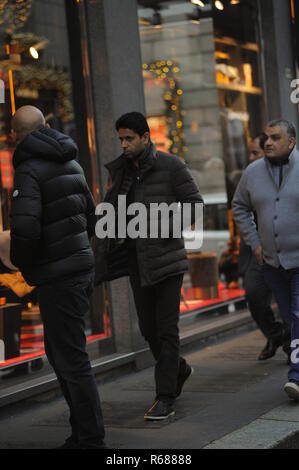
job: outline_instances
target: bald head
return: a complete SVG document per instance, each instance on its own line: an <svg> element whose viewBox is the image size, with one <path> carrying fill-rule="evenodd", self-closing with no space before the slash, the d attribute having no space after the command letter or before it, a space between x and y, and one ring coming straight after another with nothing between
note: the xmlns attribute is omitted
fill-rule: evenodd
<svg viewBox="0 0 299 470"><path fill-rule="evenodd" d="M19 143L29 134L34 131L42 128L46 126L45 118L41 111L37 108L33 106L23 106L17 110L15 114L12 119L12 129L14 133L16 138L16 142Z"/></svg>

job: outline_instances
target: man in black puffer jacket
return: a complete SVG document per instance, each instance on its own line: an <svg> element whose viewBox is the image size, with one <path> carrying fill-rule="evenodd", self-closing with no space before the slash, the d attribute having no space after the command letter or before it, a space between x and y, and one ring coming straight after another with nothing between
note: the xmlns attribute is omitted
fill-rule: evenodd
<svg viewBox="0 0 299 470"><path fill-rule="evenodd" d="M94 268L94 258L88 237L94 235L95 217L95 204L85 179L83 170L76 160L77 148L72 139L48 127L42 114L36 107L26 106L18 110L12 120L12 128L18 145L14 154L13 163L15 169L14 188L11 210L11 262L18 267L29 284L37 286L41 314L44 325L44 338L46 354L56 374L65 398L70 408L70 421L73 434L61 448L104 448L104 428L99 396L86 349L85 325L84 316L89 308L89 298L93 290Z"/></svg>
<svg viewBox="0 0 299 470"><path fill-rule="evenodd" d="M144 415L145 420L158 420L165 419L174 414L173 402L180 394L184 384L193 370L179 354L179 336L178 325L180 309L180 294L184 273L189 269L180 226L179 237L175 238L171 232L172 223L169 219L170 238L154 238L150 237L124 240L118 239L98 238L97 243L96 270L96 283L129 275L134 295L141 333L148 342L156 362L155 374L156 386L156 399L153 406ZM148 225L150 213L149 204L154 203L180 204L189 203L192 208L192 225L195 221L195 205L203 202L192 177L183 161L178 157L157 151L150 140L149 126L143 114L133 112L122 116L116 124L123 151L120 157L107 165L110 175L111 187L104 200L120 210L117 203L119 195L127 196L127 207L132 203L140 203L147 208Z"/></svg>

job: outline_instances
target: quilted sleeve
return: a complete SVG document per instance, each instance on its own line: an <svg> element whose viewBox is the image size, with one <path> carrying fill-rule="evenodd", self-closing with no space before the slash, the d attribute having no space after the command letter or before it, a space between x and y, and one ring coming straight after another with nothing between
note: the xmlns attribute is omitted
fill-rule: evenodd
<svg viewBox="0 0 299 470"><path fill-rule="evenodd" d="M10 254L11 262L22 271L25 267L30 267L35 264L38 259L41 239L41 226L42 206L40 186L36 178L28 168L23 168L19 167L16 171L14 181L14 188L11 207L11 241Z"/></svg>

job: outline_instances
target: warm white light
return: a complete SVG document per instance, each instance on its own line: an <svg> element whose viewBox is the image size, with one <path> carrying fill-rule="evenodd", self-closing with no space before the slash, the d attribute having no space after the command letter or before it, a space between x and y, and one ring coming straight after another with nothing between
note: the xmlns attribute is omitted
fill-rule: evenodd
<svg viewBox="0 0 299 470"><path fill-rule="evenodd" d="M217 9L222 11L223 9L224 11L224 6L222 2L220 0L216 0L215 2L215 6Z"/></svg>
<svg viewBox="0 0 299 470"><path fill-rule="evenodd" d="M39 54L37 50L33 47L30 47L29 51L32 57L37 60L38 58L39 60Z"/></svg>
<svg viewBox="0 0 299 470"><path fill-rule="evenodd" d="M203 8L205 7L205 5L203 1L201 0L190 0L192 4L199 6Z"/></svg>
<svg viewBox="0 0 299 470"><path fill-rule="evenodd" d="M240 0L230 0L230 4L232 5L236 5L240 3Z"/></svg>

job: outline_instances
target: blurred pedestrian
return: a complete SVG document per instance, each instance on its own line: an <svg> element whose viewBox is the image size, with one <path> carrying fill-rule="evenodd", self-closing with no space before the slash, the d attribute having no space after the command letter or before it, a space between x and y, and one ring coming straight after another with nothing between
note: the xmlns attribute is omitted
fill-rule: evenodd
<svg viewBox="0 0 299 470"><path fill-rule="evenodd" d="M94 272L94 257L88 238L94 235L95 219L95 208L94 201L85 179L83 170L76 160L77 148L72 139L48 127L42 114L36 107L24 106L17 111L12 120L12 127L17 145L13 159L15 172L11 211L11 262L20 269L26 281L31 285L37 286L41 314L44 326L44 340L47 357L57 376L61 389L70 409L70 420L72 434L61 448L84 449L105 447L103 418L96 384L86 349L85 324L84 317L89 308L89 298L93 290Z"/></svg>
<svg viewBox="0 0 299 470"><path fill-rule="evenodd" d="M265 157L248 166L239 184L233 200L233 213L245 242L250 246L258 262L262 267L264 278L275 295L281 314L291 329L291 364L288 376L289 381L285 386L286 393L291 397L299 400L299 362L296 357L297 348L299 343L299 189L298 185L299 175L299 153L296 147L296 131L294 125L283 119L269 122L265 131L264 151ZM257 216L258 230L252 214L255 210Z"/></svg>

